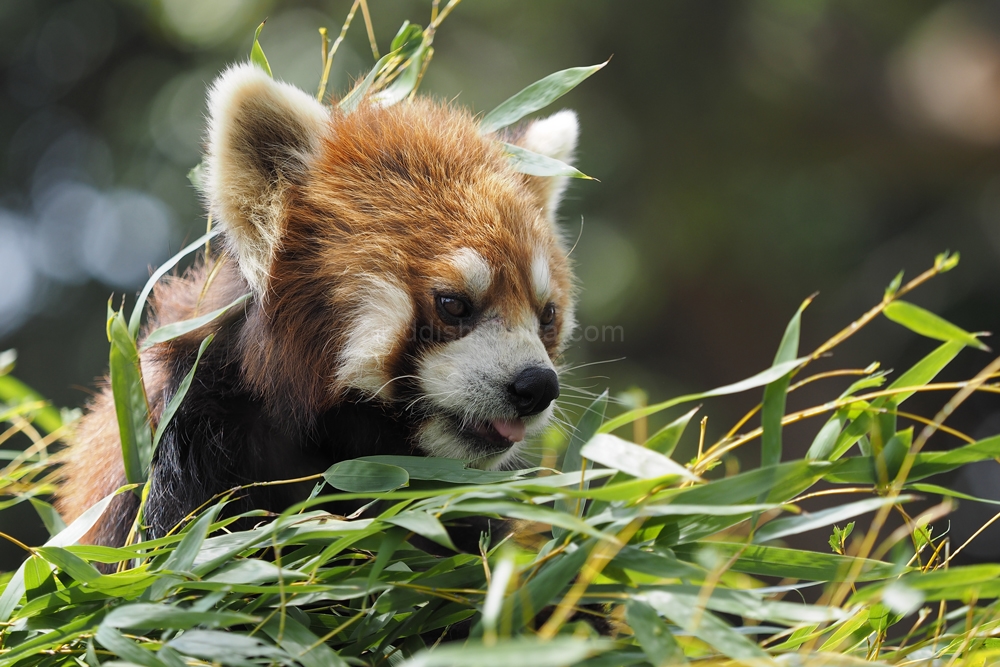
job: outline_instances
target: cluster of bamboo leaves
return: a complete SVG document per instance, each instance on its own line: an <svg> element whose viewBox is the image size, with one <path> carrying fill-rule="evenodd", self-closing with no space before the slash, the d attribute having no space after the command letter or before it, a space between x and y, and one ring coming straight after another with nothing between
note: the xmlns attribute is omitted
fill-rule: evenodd
<svg viewBox="0 0 1000 667"><path fill-rule="evenodd" d="M219 498L167 537L110 548L77 543L109 504L111 495L65 528L42 496L50 492L55 447L67 418L10 375L14 358L5 354L0 385L4 438L30 442L25 450L2 449L10 462L0 478L6 505L32 501L53 535L42 547L23 545L27 558L19 569L3 576L0 603L0 665L121 664L168 667L190 664L409 665L662 665L722 657L749 664L769 664L790 653L800 661L867 659L889 664L937 660L986 661L1000 654L1000 617L994 600L1000 592L1000 565L949 567L947 538L927 528L959 494L922 481L939 473L1000 456L1000 436L938 452L923 447L950 411L972 391L995 391L996 360L968 382L934 383L935 377L966 347L984 347L977 337L899 298L926 280L955 266L957 256L941 255L932 268L903 287L897 279L871 311L809 355L798 353L801 308L789 324L772 367L739 383L606 417L607 393L594 400L571 432L558 470L481 471L450 459L378 456L342 462L317 477L313 498L275 517L262 514L256 528L236 531L225 507L239 489ZM875 368L819 372L793 383L814 361L880 314L940 342L926 357L894 379ZM722 395L755 390L763 393L759 428L738 427L683 465L670 458L697 411L689 410L639 444L614 434L655 413ZM482 535L479 553L459 553L446 528L483 515L522 523L522 536ZM852 374L853 384L816 408L786 414L785 397L805 382ZM806 458L782 457L782 424L825 415ZM942 413L928 418L904 414L922 430L897 426L902 403L919 391L954 392ZM761 467L723 476L715 465L723 455L758 439L765 450ZM845 492L830 509L804 513L799 506L819 485ZM829 551L789 548L784 539L818 529L832 534ZM343 499L372 500L364 518L329 515L322 504ZM917 496L941 496L945 501L915 517L904 507ZM852 535L848 521L876 513L866 535ZM893 510L903 516L902 529L882 529Z"/></svg>
<svg viewBox="0 0 1000 667"><path fill-rule="evenodd" d="M42 547L17 543L27 557L17 570L0 576L0 664L173 667L184 665L470 665L660 665L724 659L747 664L877 661L885 664L988 663L1000 656L999 565L951 567L950 559L961 547L930 527L966 496L924 481L937 474L1000 457L1000 436L974 441L943 422L973 391L998 393L999 359L967 381L943 383L934 380L964 348L986 349L978 337L902 299L909 291L957 264L958 256L946 254L906 286L899 275L872 309L808 355L798 351L803 305L789 323L771 367L741 382L609 416L607 393L594 398L567 436L557 468L483 472L456 460L412 457L369 457L343 462L316 477L311 499L276 516L254 511L256 528L237 530L225 507L242 489L223 494L163 538L147 540L140 511L128 544L120 549L79 544L114 497L105 498L67 527L47 499L54 487L59 448L79 413L56 409L11 374L17 357L0 353L0 510L29 501L52 536ZM217 234L211 230L156 271L129 314L108 308L109 365L128 484L117 492L145 494L156 445L196 373L197 360L158 420L151 419L139 361L143 349L198 329L243 302L139 336L146 298L160 277ZM434 32L458 0L439 10L437 1L428 28L404 24L384 57L371 38L376 65L338 105L348 114L366 97L385 105L413 96L433 53ZM881 315L938 342L914 367L893 375L872 367L808 372L831 350ZM717 442L705 443L702 428L697 457L683 464L672 459L698 408L683 412L650 437L626 440L627 426L716 397L748 391L762 391L761 403ZM543 108L596 71L599 66L560 71L526 88L481 119L484 133L494 133ZM477 554L458 552L447 530L473 517L492 517L518 523L516 534L483 534ZM789 413L785 397L806 383L852 380L822 405ZM512 164L526 174L583 176L568 165L506 145ZM816 435L804 459L790 458L782 445L782 426L810 418L817 423ZM951 391L947 405L935 416L913 415L900 408L914 393ZM358 7L368 20L366 0L357 0L332 47L323 33L324 76L316 96L323 101L332 59ZM718 464L760 442L761 466L741 472ZM830 550L794 549L785 540L814 530L829 535ZM347 499L367 501L365 513L347 517L327 514L324 504ZM827 510L805 512L801 503L822 493L836 499ZM961 445L932 452L927 440L942 431ZM920 496L942 501L912 517L906 505ZM256 36L250 59L271 73ZM873 515L868 530L854 534L854 519Z"/></svg>

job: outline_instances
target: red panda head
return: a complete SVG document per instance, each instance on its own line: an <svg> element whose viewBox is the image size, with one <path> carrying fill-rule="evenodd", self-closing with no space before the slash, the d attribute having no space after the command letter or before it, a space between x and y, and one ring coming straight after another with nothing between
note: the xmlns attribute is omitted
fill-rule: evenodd
<svg viewBox="0 0 1000 667"><path fill-rule="evenodd" d="M350 114L326 107L301 90L275 81L249 64L228 69L211 89L206 193L214 219L224 227L228 249L253 293L255 304L243 332L243 363L247 381L273 404L307 415L332 409L344 401L372 401L409 426L411 443L428 455L483 460L493 466L511 460L523 440L546 426L559 390L555 364L575 324L571 269L555 220L556 207L567 182L564 177L532 177L513 171L497 137L482 135L474 116L450 105L419 99L387 107L365 102ZM574 113L563 110L504 139L563 161L572 158L578 125Z"/></svg>

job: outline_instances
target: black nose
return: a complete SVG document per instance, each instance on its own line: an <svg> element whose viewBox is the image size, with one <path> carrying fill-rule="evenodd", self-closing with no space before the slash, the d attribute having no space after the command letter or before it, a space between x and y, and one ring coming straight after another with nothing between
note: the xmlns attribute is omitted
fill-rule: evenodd
<svg viewBox="0 0 1000 667"><path fill-rule="evenodd" d="M512 403L521 417L537 414L546 409L553 400L559 396L559 385L557 375L553 370L543 367L529 367L522 370L508 387L508 392Z"/></svg>

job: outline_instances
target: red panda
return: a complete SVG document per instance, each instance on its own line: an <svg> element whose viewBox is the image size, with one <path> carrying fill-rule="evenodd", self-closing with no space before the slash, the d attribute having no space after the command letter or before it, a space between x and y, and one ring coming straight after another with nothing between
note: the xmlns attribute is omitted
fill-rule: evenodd
<svg viewBox="0 0 1000 667"><path fill-rule="evenodd" d="M421 98L388 107L367 101L350 113L323 105L304 92L244 63L224 72L210 88L204 194L210 214L223 230L223 251L155 287L148 330L219 308L249 292L247 306L184 337L148 348L141 360L154 421L192 366L201 340L210 332L216 336L201 360L188 394L163 435L155 455L145 519L153 536L163 535L214 494L251 482L297 478L321 472L338 461L373 454L417 454L475 460L493 469L516 463L522 443L548 424L559 389L556 363L575 325L573 282L566 247L556 226L556 208L566 186L566 177L530 177L512 169L497 136L483 135L473 114L454 106ZM68 521L126 482L110 388L92 402L66 454L57 506ZM575 113L565 110L506 134L503 140L564 161L571 160L579 131ZM120 494L88 538L95 543L118 546L125 541L139 501L133 493ZM311 483L254 487L233 508L279 511L309 495Z"/></svg>

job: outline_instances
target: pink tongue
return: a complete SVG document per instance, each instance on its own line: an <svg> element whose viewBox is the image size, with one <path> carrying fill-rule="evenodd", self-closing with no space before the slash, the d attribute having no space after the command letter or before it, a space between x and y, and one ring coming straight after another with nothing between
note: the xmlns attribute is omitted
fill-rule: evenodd
<svg viewBox="0 0 1000 667"><path fill-rule="evenodd" d="M502 419L498 419L491 422L492 427L503 437L512 442L518 442L524 439L526 430L524 422L519 419L508 420Z"/></svg>

